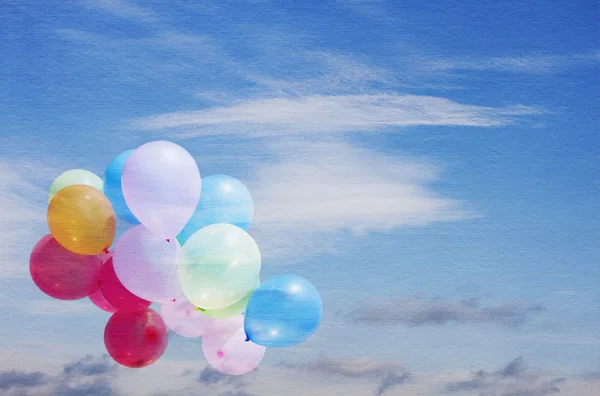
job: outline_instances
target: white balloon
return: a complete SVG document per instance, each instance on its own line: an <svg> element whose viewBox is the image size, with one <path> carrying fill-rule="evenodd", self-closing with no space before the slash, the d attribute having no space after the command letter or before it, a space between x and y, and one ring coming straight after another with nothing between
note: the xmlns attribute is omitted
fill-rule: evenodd
<svg viewBox="0 0 600 396"><path fill-rule="evenodd" d="M113 252L113 262L115 273L125 288L138 297L153 302L165 303L184 296L177 274L177 259L181 247L177 239L166 240L154 234L140 224L129 229L117 240Z"/></svg>

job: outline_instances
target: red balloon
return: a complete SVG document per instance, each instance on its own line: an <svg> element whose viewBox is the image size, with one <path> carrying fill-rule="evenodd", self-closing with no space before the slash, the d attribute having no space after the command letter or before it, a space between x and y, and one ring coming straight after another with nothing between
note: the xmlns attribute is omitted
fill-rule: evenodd
<svg viewBox="0 0 600 396"><path fill-rule="evenodd" d="M119 311L111 316L105 328L104 335L105 346L110 356L121 365L132 368L140 368L145 367L157 361L165 351L168 343L168 332L166 324L160 315L150 308L137 311Z"/></svg>
<svg viewBox="0 0 600 396"><path fill-rule="evenodd" d="M51 297L62 300L76 300L89 296L99 288L99 277L102 266L102 262L99 256L95 255L90 256L77 254L64 248L50 234L43 237L35 246L30 256L30 271L33 281L40 290Z"/></svg>
<svg viewBox="0 0 600 396"><path fill-rule="evenodd" d="M101 274L101 283L100 290L103 296L109 304L113 306L118 311L133 311L142 310L148 307L152 302L139 298L126 289L119 280L114 270L112 256L103 264Z"/></svg>

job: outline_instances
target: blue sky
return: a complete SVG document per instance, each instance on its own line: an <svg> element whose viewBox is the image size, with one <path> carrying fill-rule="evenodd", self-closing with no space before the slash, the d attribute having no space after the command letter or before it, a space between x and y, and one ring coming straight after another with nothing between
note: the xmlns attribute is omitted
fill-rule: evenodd
<svg viewBox="0 0 600 396"><path fill-rule="evenodd" d="M103 355L102 331L108 317L87 302L55 302L38 291L28 278L27 259L32 246L45 234L46 193L54 177L67 169L86 168L100 175L114 155L152 140L169 139L183 146L196 157L202 175L226 172L249 185L257 206L253 230L263 255L263 278L288 272L307 277L322 293L326 313L317 335L299 347L267 351L264 371L287 384L289 371L303 373L296 388L308 387L330 373L321 385L331 394L352 382L353 391L412 394L456 393L448 383L472 380L481 387L463 388L465 396L487 390L507 394L546 383L559 374L568 377L558 388L582 394L600 384L588 374L600 365L599 313L600 167L598 2L462 2L370 1L243 2L84 0L80 1L6 2L0 6L0 121L2 126L0 202L3 239L0 303L4 312L0 335L3 356L35 356L39 369L51 371L86 354ZM187 367L200 372L205 366L199 342L172 336L161 369ZM509 385L499 369L520 356L537 375L536 382L522 370ZM137 375L122 370L116 380L109 369L107 382L116 393ZM259 374L245 388L249 394L275 394ZM24 358L5 359L3 370L17 369ZM406 384L389 373L410 372L416 380ZM489 373L482 386L469 372L482 369ZM194 387L214 386L198 380ZM448 375L463 372L463 381ZM167 378L161 385L178 386Z"/></svg>

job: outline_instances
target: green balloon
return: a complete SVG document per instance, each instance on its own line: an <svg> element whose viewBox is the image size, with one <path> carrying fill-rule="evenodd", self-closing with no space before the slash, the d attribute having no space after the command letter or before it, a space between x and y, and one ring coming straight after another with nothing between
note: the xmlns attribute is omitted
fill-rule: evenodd
<svg viewBox="0 0 600 396"><path fill-rule="evenodd" d="M261 266L261 256L258 246L253 238L245 230L230 224L216 223L200 229L189 238L181 249L178 259L178 274L184 294L191 303L200 308L207 310L219 310L239 302L256 287L256 281L259 277Z"/></svg>
<svg viewBox="0 0 600 396"><path fill-rule="evenodd" d="M240 314L245 312L247 306L250 298L254 291L254 289L239 301L231 305L221 309L212 310L208 310L200 308L198 309L207 316L216 319L226 319ZM260 284L260 278L255 287L256 289Z"/></svg>
<svg viewBox="0 0 600 396"><path fill-rule="evenodd" d="M103 180L95 174L87 170L81 169L72 169L61 174L54 180L50 188L48 201L49 203L57 193L64 188L72 185L81 184L90 186L102 192L103 190Z"/></svg>

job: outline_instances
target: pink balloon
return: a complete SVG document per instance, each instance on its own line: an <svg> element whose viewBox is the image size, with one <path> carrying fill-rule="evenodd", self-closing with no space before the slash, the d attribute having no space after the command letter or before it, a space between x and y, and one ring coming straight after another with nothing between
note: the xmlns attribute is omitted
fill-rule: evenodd
<svg viewBox="0 0 600 396"><path fill-rule="evenodd" d="M100 260L101 258L102 263L104 263L110 259L112 257L113 251L108 249L99 254Z"/></svg>
<svg viewBox="0 0 600 396"><path fill-rule="evenodd" d="M115 272L112 258L109 258L102 266L100 281L101 284L100 289L105 299L114 307L119 311L136 311L144 309L151 305L151 302L143 299L133 294L122 285Z"/></svg>
<svg viewBox="0 0 600 396"><path fill-rule="evenodd" d="M163 238L175 238L190 219L198 204L201 190L201 178L199 169L193 157L182 147L174 143L166 141L153 141L140 146L130 155L125 164L122 176L122 185L123 195L128 207L136 218L153 233Z"/></svg>
<svg viewBox="0 0 600 396"><path fill-rule="evenodd" d="M102 292L99 288L98 290L89 296L89 298L94 305L102 310L106 312L113 313L117 311L117 309L110 304L106 299L102 293Z"/></svg>
<svg viewBox="0 0 600 396"><path fill-rule="evenodd" d="M133 227L126 231L116 242L113 253L113 262L115 273L122 284L133 294L143 299L154 302L165 303L177 298L184 296L178 279L177 262L177 256L181 247L175 238L168 241L156 235L140 224Z"/></svg>
<svg viewBox="0 0 600 396"><path fill-rule="evenodd" d="M215 320L205 315L192 304L184 298L177 298L175 302L171 301L166 303L161 304L160 313L168 327L177 334L190 338L195 338L203 336L208 328L213 324Z"/></svg>
<svg viewBox="0 0 600 396"><path fill-rule="evenodd" d="M209 364L215 369L223 374L232 375L242 375L250 372L256 368L262 360L265 354L266 348L246 340L246 335L244 331L244 319L243 315L239 315L233 318L224 319L215 321L212 326L208 329L202 339L202 345L204 354Z"/></svg>

